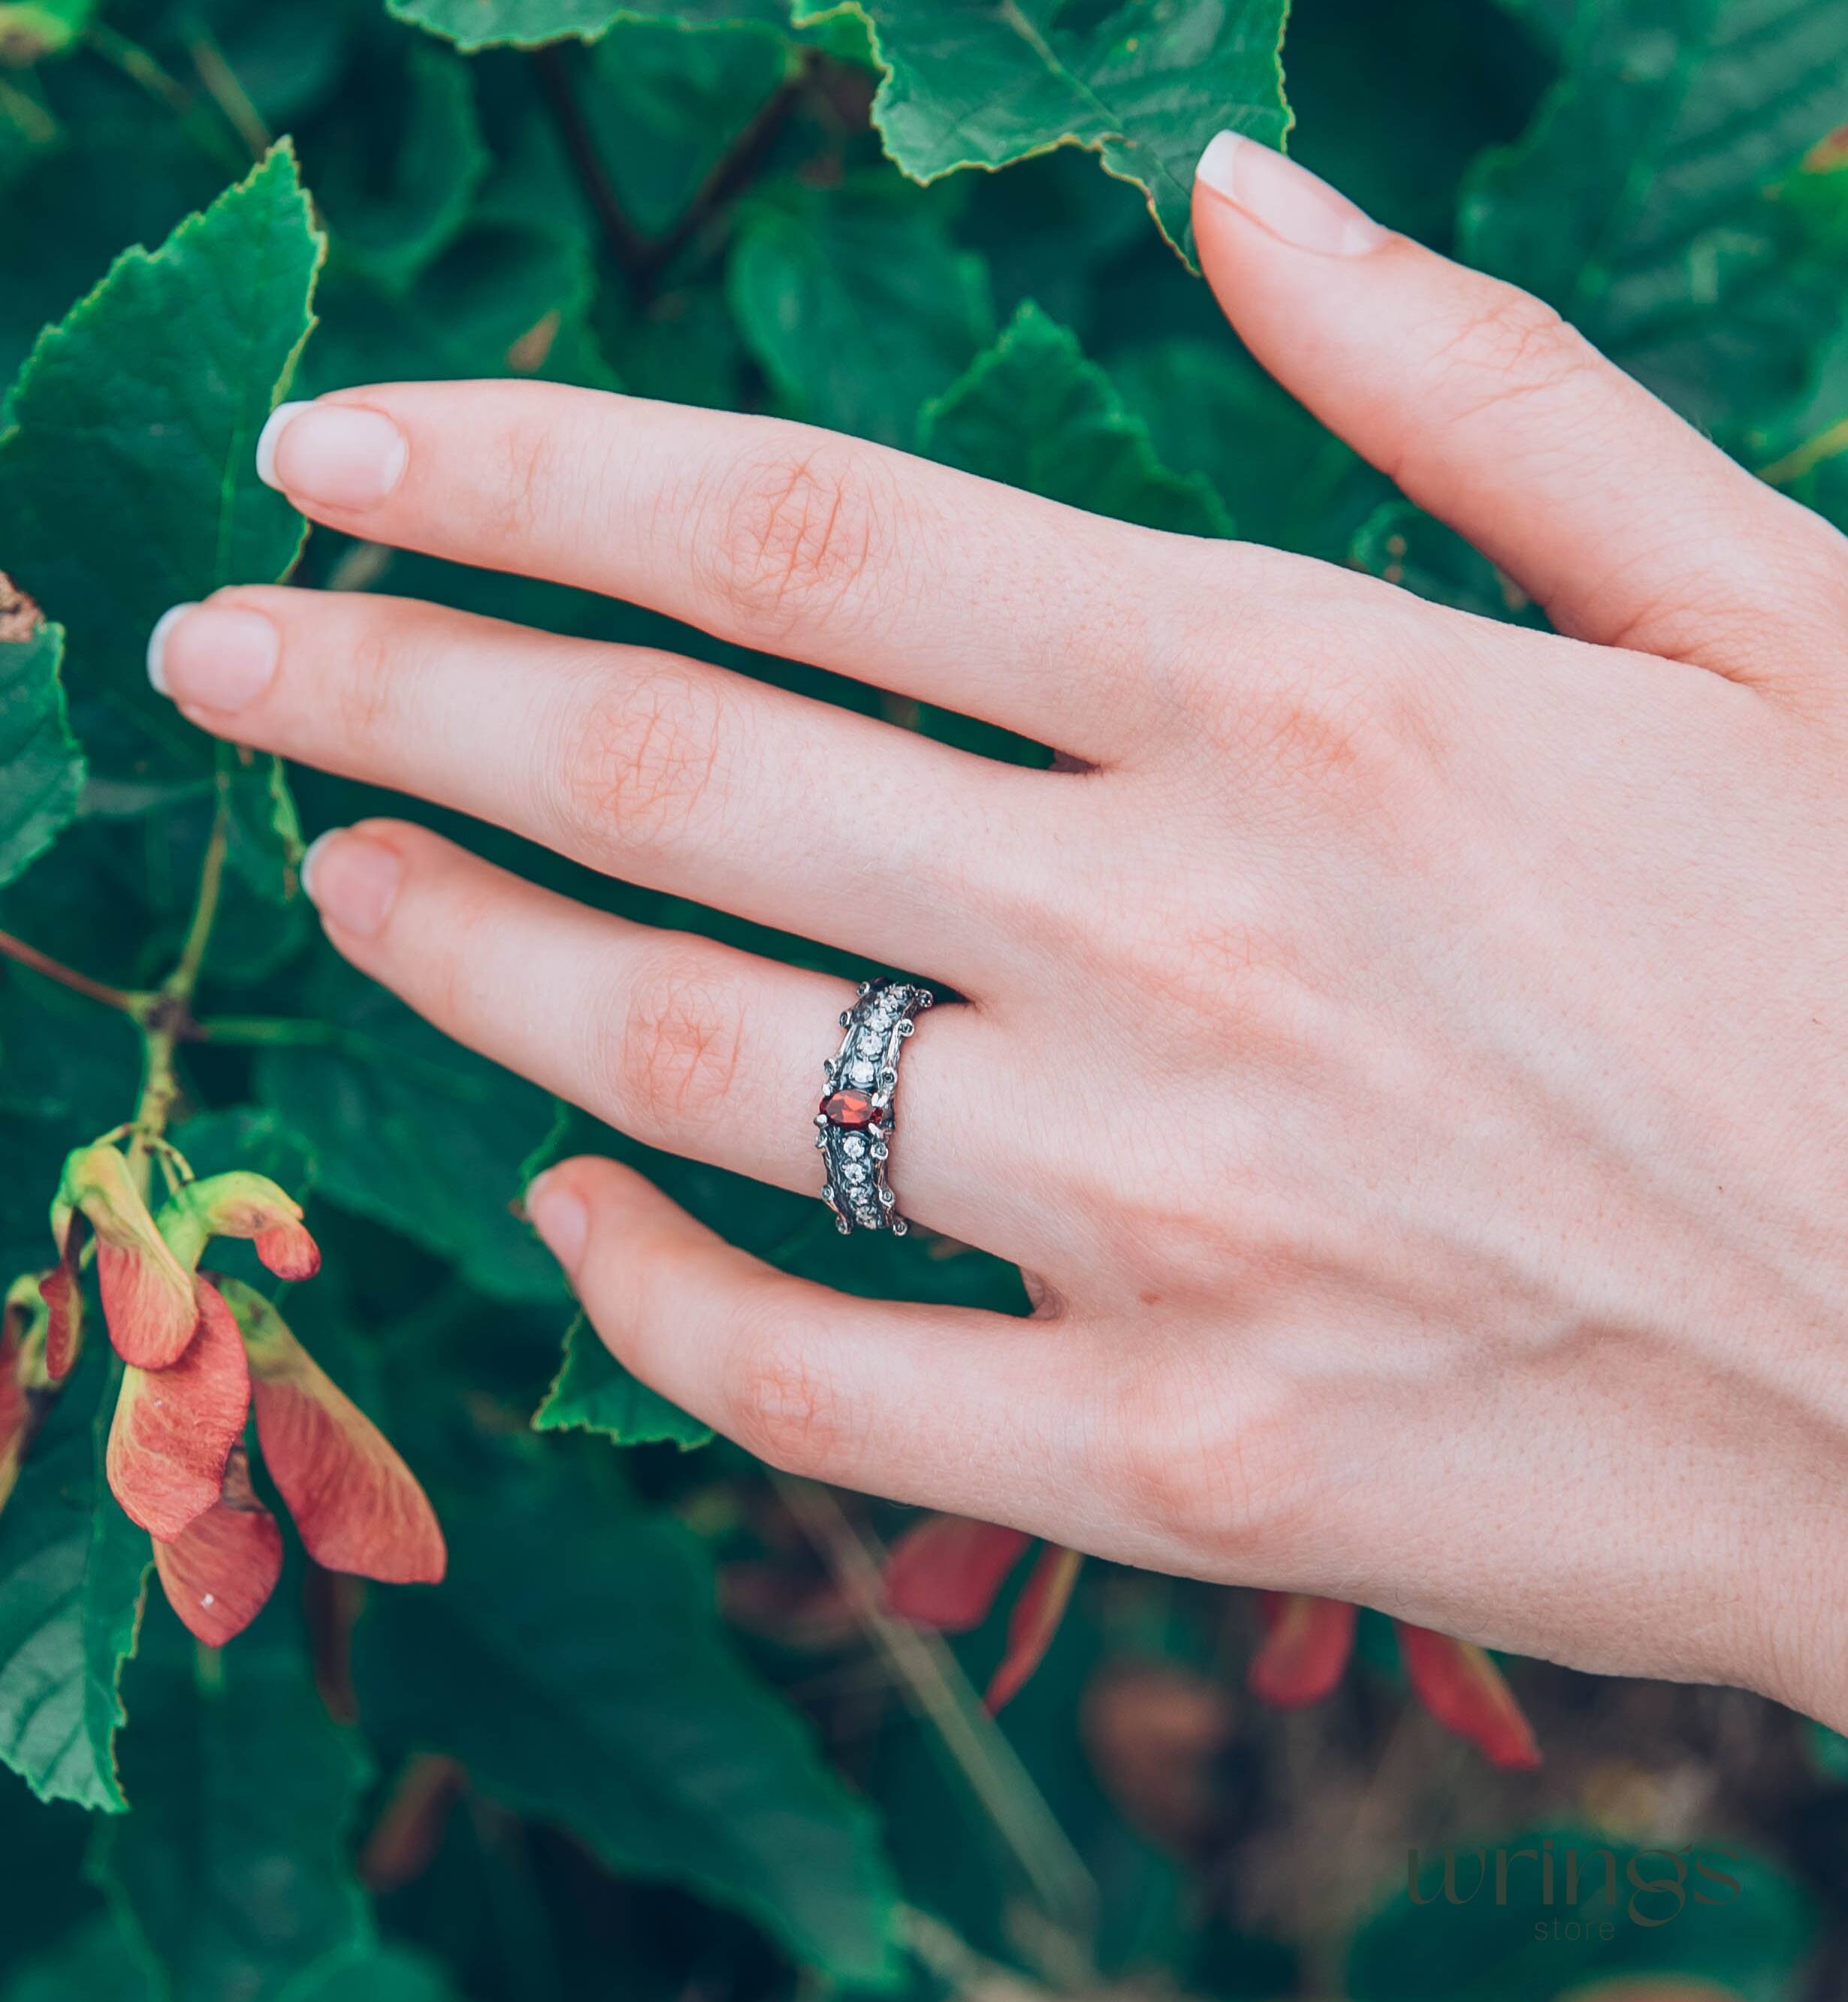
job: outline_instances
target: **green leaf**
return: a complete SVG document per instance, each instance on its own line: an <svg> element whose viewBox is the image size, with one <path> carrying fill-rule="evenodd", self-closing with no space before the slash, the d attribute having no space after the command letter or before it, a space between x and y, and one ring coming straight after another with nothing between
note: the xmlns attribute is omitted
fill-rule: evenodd
<svg viewBox="0 0 1848 2002"><path fill-rule="evenodd" d="M1074 337L1028 302L994 347L978 358L964 376L922 413L919 448L926 455L1065 503L1153 528L1205 535L1229 534L1232 524L1222 504L1204 477L1172 473L1158 459L1145 424L1130 413L1104 371L1084 358Z"/></svg>
<svg viewBox="0 0 1848 2002"><path fill-rule="evenodd" d="M1848 8L1828 0L1588 0L1578 9L1560 79L1519 145L1487 156L1462 204L1462 250L1468 260L1540 294L1606 351L1695 419L1723 431L1796 393L1819 338L1839 316L1839 282L1812 267L1790 216L1770 194L1848 107Z"/></svg>
<svg viewBox="0 0 1848 2002"><path fill-rule="evenodd" d="M352 382L406 378L459 379L508 373L560 375L603 387L598 368L560 370L549 366L554 347L572 353L569 336L588 349L591 345L581 330L593 284L585 247L574 238L521 225L479 221L471 225L422 270L408 289L395 290L352 268L330 270L321 293L321 324L304 358L302 387L314 395Z"/></svg>
<svg viewBox="0 0 1848 2002"><path fill-rule="evenodd" d="M376 1948L314 1977L291 1998L291 2002L455 2002L455 1992L441 1969L422 1957L399 1947Z"/></svg>
<svg viewBox="0 0 1848 2002"><path fill-rule="evenodd" d="M50 846L74 815L84 778L83 755L69 728L59 672L64 645L63 629L45 623L24 637L11 637L0 622L0 885L14 880Z"/></svg>
<svg viewBox="0 0 1848 2002"><path fill-rule="evenodd" d="M97 1876L156 1965L174 2002L272 2002L322 1963L356 1952L368 1939L364 1903L347 1856L347 1835L368 1769L355 1736L330 1720L315 1686L304 1641L284 1594L228 1649L200 1650L162 1604L150 1613L145 1641L128 1688L138 1727L124 1741L124 1776L136 1811L106 1829L95 1864Z"/></svg>
<svg viewBox="0 0 1848 2002"><path fill-rule="evenodd" d="M691 35L681 26L634 21L619 24L587 53L578 98L600 161L630 221L645 238L663 237L681 218L730 147L795 72L796 45L789 33L768 32L761 25L728 25Z"/></svg>
<svg viewBox="0 0 1848 2002"><path fill-rule="evenodd" d="M68 631L72 702L104 699L131 724L118 761L138 768L149 755L195 766L208 755L206 741L147 687L144 664L147 633L162 611L227 583L279 578L295 561L305 528L298 516L256 477L253 451L260 428L288 380L311 321L309 303L323 249L286 141L242 183L180 225L157 251L127 250L96 289L40 338L8 399L12 429L0 438L0 547L16 579ZM93 759L102 756L86 718L84 731Z"/></svg>
<svg viewBox="0 0 1848 2002"><path fill-rule="evenodd" d="M26 1965L0 1993L0 2002L159 2002L152 1978L118 1920L106 1915L84 1925Z"/></svg>
<svg viewBox="0 0 1848 2002"><path fill-rule="evenodd" d="M567 1331L561 1365L532 1423L539 1431L578 1429L600 1433L622 1446L671 1442L684 1450L704 1446L712 1440L713 1432L636 1378L615 1358L581 1315Z"/></svg>
<svg viewBox="0 0 1848 2002"><path fill-rule="evenodd" d="M119 1812L127 1804L115 1763L115 1735L125 1716L119 1687L123 1664L135 1651L151 1547L148 1536L124 1514L104 1482L103 1458L117 1372L106 1344L93 1326L82 1360L51 1406L26 1455L16 1487L0 1515L0 1756L44 1799L67 1799L89 1808Z"/></svg>
<svg viewBox="0 0 1848 2002"><path fill-rule="evenodd" d="M846 5L797 5L799 26L851 12L867 22L884 76L873 110L890 156L912 178L927 182L962 166L998 167L1064 144L1097 151L1107 172L1145 190L1151 213L1168 241L1184 253L1192 242L1189 215L1194 164L1215 131L1227 128L1280 147L1291 122L1283 92L1281 47L1288 0L1122 0L1114 9L1086 0L846 0Z"/></svg>
<svg viewBox="0 0 1848 2002"><path fill-rule="evenodd" d="M744 223L732 256L727 288L733 312L745 340L794 416L890 444L910 441L924 402L945 389L993 333L986 277L978 258L955 248L932 207L900 188L866 183L836 190L793 190L785 200L760 203Z"/></svg>
<svg viewBox="0 0 1848 2002"><path fill-rule="evenodd" d="M278 905L289 903L298 893L300 864L305 849L299 819L282 761L273 754L241 749L225 752L230 766L226 796L228 813L227 862L239 878L263 902Z"/></svg>
<svg viewBox="0 0 1848 2002"><path fill-rule="evenodd" d="M634 0L387 0L388 12L451 40L465 51L501 44L534 46L570 37L592 40L619 23L654 21L690 28L788 19L768 0L657 0L655 5L636 4Z"/></svg>
<svg viewBox="0 0 1848 2002"><path fill-rule="evenodd" d="M1112 354L1108 373L1128 409L1146 425L1156 454L1174 473L1201 476L1225 502L1240 537L1337 561L1345 559L1354 535L1389 487L1340 439L1322 426L1229 339L1171 339L1143 343Z"/></svg>
<svg viewBox="0 0 1848 2002"><path fill-rule="evenodd" d="M747 343L795 416L891 445L911 441L921 406L958 375L994 331L986 277L978 258L957 248L931 207L894 187L863 184L830 191L805 190L778 204L761 204L745 225L730 260L730 305Z"/></svg>
<svg viewBox="0 0 1848 2002"><path fill-rule="evenodd" d="M797 1718L738 1663L713 1613L712 1569L698 1544L676 1524L637 1515L612 1519L607 1495L551 1456L491 1497L445 1498L441 1512L452 1547L450 1577L433 1592L397 1593L371 1606L356 1638L362 1715L374 1733L455 1756L479 1788L515 1809L568 1829L618 1872L685 1885L759 1921L806 1962L844 1981L882 1983L890 1974L892 1892L868 1812L828 1772Z"/></svg>
<svg viewBox="0 0 1848 2002"><path fill-rule="evenodd" d="M368 66L353 95L369 85L373 95L352 105L349 113L389 136L393 152L382 187L361 186L354 162L368 135L342 131L338 136L346 143L329 148L329 173L315 172L316 195L332 221L333 258L357 263L389 289L402 290L457 235L467 219L490 163L477 117L469 68L455 56L426 44L413 47L403 69Z"/></svg>
<svg viewBox="0 0 1848 2002"><path fill-rule="evenodd" d="M331 1202L396 1229L430 1251L455 1262L480 1290L503 1300L563 1299L566 1291L556 1262L512 1208L522 1191L518 1170L553 1129L553 1101L546 1094L448 1040L375 985L343 966L330 966L314 996L315 1013L330 1025L333 1041L267 1048L256 1066L257 1096L300 1136L316 1158L319 1189Z"/></svg>
<svg viewBox="0 0 1848 2002"><path fill-rule="evenodd" d="M1456 532L1408 502L1394 500L1383 505L1362 526L1350 552L1352 565L1431 601L1488 618L1544 628L1546 622L1537 606L1508 577Z"/></svg>

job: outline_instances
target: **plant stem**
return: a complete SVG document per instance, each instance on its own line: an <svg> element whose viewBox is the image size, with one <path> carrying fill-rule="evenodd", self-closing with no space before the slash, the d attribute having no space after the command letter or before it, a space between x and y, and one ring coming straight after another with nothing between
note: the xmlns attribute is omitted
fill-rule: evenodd
<svg viewBox="0 0 1848 2002"><path fill-rule="evenodd" d="M131 1167L146 1191L151 1151L163 1145L166 1125L180 1093L175 1062L176 1047L191 1028L190 1006L220 901L229 829L228 776L221 760L217 778L217 805L201 867L194 910L178 961L142 1019L145 1040L142 1086L134 1119L129 1156Z"/></svg>
<svg viewBox="0 0 1848 2002"><path fill-rule="evenodd" d="M1848 419L1844 419L1815 434L1777 461L1760 469L1759 477L1768 483L1780 487L1790 485L1825 462L1848 452Z"/></svg>
<svg viewBox="0 0 1848 2002"><path fill-rule="evenodd" d="M1057 1930L1061 1965L1046 1969L1069 1992L1081 1992L1097 1983L1090 1948L1097 1899L1096 1882L1003 1735L978 1702L941 1638L895 1620L884 1610L878 1558L828 1488L772 1473L777 1490L820 1554L919 1712L936 1727L947 1749L1024 1872Z"/></svg>
<svg viewBox="0 0 1848 2002"><path fill-rule="evenodd" d="M650 245L628 216L598 155L593 136L572 87L563 48L555 44L532 51L529 60L560 140L594 214L610 256L637 291L642 289Z"/></svg>
<svg viewBox="0 0 1848 2002"><path fill-rule="evenodd" d="M819 61L814 51L799 51L794 69L730 145L675 225L659 239L647 238L630 219L599 155L593 133L577 99L563 48L555 44L532 51L530 59L562 145L598 222L606 249L627 280L636 302L644 302L693 236L753 180L790 114L800 100Z"/></svg>
<svg viewBox="0 0 1848 2002"><path fill-rule="evenodd" d="M151 993L121 989L94 979L55 959L6 932L0 931L0 957L5 957L93 1000L138 1019L145 1015L158 998Z"/></svg>
<svg viewBox="0 0 1848 2002"><path fill-rule="evenodd" d="M272 134L216 41L203 23L196 19L188 22L187 54L201 85L256 159L263 159L274 143Z"/></svg>
<svg viewBox="0 0 1848 2002"><path fill-rule="evenodd" d="M206 153L232 174L242 173L247 164L221 127L209 117L202 118L190 92L149 51L102 22L93 22L84 32L85 42L94 52L170 111Z"/></svg>
<svg viewBox="0 0 1848 2002"><path fill-rule="evenodd" d="M799 51L796 68L737 137L706 179L683 214L666 235L650 245L647 280L649 288L675 261L685 246L713 215L734 200L753 182L789 117L804 95L819 61L812 50Z"/></svg>

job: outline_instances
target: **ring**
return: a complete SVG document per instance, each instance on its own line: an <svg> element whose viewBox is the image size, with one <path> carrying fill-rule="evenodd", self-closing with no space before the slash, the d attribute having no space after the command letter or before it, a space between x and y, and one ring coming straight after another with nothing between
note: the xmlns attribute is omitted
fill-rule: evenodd
<svg viewBox="0 0 1848 2002"><path fill-rule="evenodd" d="M839 1052L823 1066L828 1088L815 1117L816 1146L824 1153L827 1177L821 1192L843 1235L856 1226L904 1235L908 1229L887 1181L885 1164L894 1126L891 1106L902 1047L916 1028L915 1017L933 1004L930 991L904 982L882 979L860 984L857 1000L838 1018L845 1033Z"/></svg>

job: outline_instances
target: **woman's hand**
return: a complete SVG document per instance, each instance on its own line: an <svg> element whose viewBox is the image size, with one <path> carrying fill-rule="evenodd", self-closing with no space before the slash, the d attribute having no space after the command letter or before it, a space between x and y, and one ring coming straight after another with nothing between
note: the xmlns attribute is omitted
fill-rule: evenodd
<svg viewBox="0 0 1848 2002"><path fill-rule="evenodd" d="M1365 1601L1427 1625L1596 1669L1744 1683L1848 1725L1848 1568L1838 1527L1848 1410L1848 543L1722 456L1529 298L1383 232L1300 169L1243 141L1215 143L1194 204L1201 260L1239 333L1291 390L1546 606L1558 638L1441 610L1379 581L1265 549L1146 533L798 426L526 383L357 389L278 414L265 471L310 516L352 535L633 598L720 635L1006 725L1067 754L1055 771L1006 767L682 657L566 640L382 597L236 588L162 622L155 678L207 730L497 821L594 866L946 982L968 998L927 1018L904 1062L891 1181L909 1215L1020 1264L1040 1303L1029 1320L848 1298L776 1273L722 1243L630 1171L579 1159L545 1176L531 1206L605 1341L647 1383L783 1467L1029 1530L1131 1563ZM336 947L450 1033L643 1139L798 1191L820 1187L811 1119L846 990L835 980L577 907L407 824L371 821L318 848L310 887Z"/></svg>

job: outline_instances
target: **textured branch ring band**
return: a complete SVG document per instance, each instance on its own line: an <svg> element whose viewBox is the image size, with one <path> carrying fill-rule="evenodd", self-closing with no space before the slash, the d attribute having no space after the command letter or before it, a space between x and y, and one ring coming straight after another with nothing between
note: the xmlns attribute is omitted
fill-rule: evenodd
<svg viewBox="0 0 1848 2002"><path fill-rule="evenodd" d="M821 1192L843 1234L858 1226L904 1235L908 1227L887 1181L886 1163L894 1125L892 1107L900 1055L917 1024L915 1018L933 1003L930 991L903 982L884 979L861 984L857 999L839 1017L844 1034L839 1052L823 1066L828 1089L815 1116L816 1146L824 1154L827 1176Z"/></svg>

